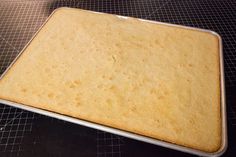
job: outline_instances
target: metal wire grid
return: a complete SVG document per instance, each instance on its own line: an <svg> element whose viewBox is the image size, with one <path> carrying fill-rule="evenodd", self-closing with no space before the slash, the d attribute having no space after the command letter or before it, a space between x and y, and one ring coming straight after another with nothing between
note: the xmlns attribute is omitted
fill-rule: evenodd
<svg viewBox="0 0 236 157"><path fill-rule="evenodd" d="M146 18L156 11L161 8L167 3L171 0L145 0L147 1L142 0L130 1L122 0L117 3L117 0L105 0L101 1L93 0L82 0L79 5L79 8L96 11L102 12L115 14L140 18Z"/></svg>
<svg viewBox="0 0 236 157"><path fill-rule="evenodd" d="M6 106L1 104L0 109L1 114L2 112L0 119L0 152L14 154L16 157L22 150L21 143L25 133L30 132L31 132L32 128L32 121L34 118L34 113L28 112L26 112L22 110L11 107Z"/></svg>
<svg viewBox="0 0 236 157"><path fill-rule="evenodd" d="M2 73L9 65L17 55L20 51L23 48L47 17L44 12L46 11L46 3L40 3L30 2L24 3L20 1L18 2L19 1L15 2L2 2L0 5L1 10L0 13L1 20L0 21L0 37L1 41L0 68L0 72ZM34 11L37 10L37 12Z"/></svg>
<svg viewBox="0 0 236 157"><path fill-rule="evenodd" d="M122 155L122 151L121 151L124 144L124 138L116 135L111 134L101 131L97 131L97 157L121 157Z"/></svg>
<svg viewBox="0 0 236 157"><path fill-rule="evenodd" d="M231 105L228 105L228 111L227 109L228 113L228 119L231 125L235 127L236 127L236 98L235 100L236 96L236 89L233 90L228 92L228 94L226 94L227 99L227 103Z"/></svg>
<svg viewBox="0 0 236 157"><path fill-rule="evenodd" d="M235 1L225 1L223 4L222 1L206 1L202 0L187 2L186 0L174 1L166 1L162 0L158 1L150 0L144 1L140 0L134 1L125 1L107 0L102 1L88 0L83 0L79 1L75 0L71 0L67 1L63 0L56 1L52 0L42 0L38 1L34 0L23 0L19 1L13 0L9 1L5 0L0 4L0 17L5 19L0 21L0 48L1 52L0 57L0 72L4 71L24 46L30 39L51 12L56 8L64 6L75 7L86 9L130 16L155 20L205 28L212 29L218 32L223 36L224 43L226 70L226 78L228 86L235 86L236 75L235 68L235 31L233 27L235 24L235 13L233 9L235 6ZM0 147L0 152L10 152L11 156L19 155L22 149L18 143L20 143L26 132L30 132L33 125L31 120L35 118L35 114L3 105L0 106L1 120L1 127L4 130L1 132ZM121 149L123 145L123 139L118 136L112 135L108 133L98 131L97 136L97 156L122 156ZM231 120L235 120L235 106L231 105L232 114L230 114ZM235 126L235 121L231 123ZM117 139L116 146L114 141ZM27 122L23 121L28 118ZM23 126L23 129L18 129ZM109 144L109 143L114 142L113 144Z"/></svg>
<svg viewBox="0 0 236 157"><path fill-rule="evenodd" d="M229 120L231 124L231 125L236 126L236 106L229 106L228 112L230 112L227 114L230 114L229 119ZM231 102L235 104L236 102L234 101Z"/></svg>

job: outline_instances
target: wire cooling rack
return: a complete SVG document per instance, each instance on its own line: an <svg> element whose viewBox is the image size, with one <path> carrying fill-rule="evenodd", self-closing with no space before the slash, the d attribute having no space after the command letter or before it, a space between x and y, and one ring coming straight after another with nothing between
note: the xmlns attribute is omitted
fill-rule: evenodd
<svg viewBox="0 0 236 157"><path fill-rule="evenodd" d="M2 0L0 4L0 72L2 74L54 9L65 6L70 7L86 9L96 11L135 17L196 27L210 29L219 33L223 37L224 54L225 70L227 93L227 97L229 137L229 149L225 156L233 156L236 152L235 132L236 130L236 93L236 58L236 1L232 0L222 1L224 0L195 0L191 1L187 0L44 0ZM86 156L109 157L138 156L189 156L189 155L175 151L144 143L108 133L84 127L19 109L0 104L0 156L25 156Z"/></svg>

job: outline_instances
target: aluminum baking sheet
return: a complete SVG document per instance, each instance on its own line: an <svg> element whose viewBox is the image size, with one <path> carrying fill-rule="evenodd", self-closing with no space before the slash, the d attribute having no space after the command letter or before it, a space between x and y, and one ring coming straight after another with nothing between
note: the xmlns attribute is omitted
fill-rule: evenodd
<svg viewBox="0 0 236 157"><path fill-rule="evenodd" d="M95 123L79 119L49 111L17 103L5 100L0 99L0 103L2 103L8 105L37 113L55 118L82 125L88 127L104 131L130 138L149 143L161 146L172 149L178 150L184 152L193 154L201 156L220 156L226 151L227 147L227 121L226 116L225 89L224 67L223 60L223 53L222 40L220 36L215 32L208 30L191 27L187 27L185 26L166 23L141 19L137 19L141 21L164 25L181 28L192 30L196 30L197 31L210 33L218 37L219 41L219 47L220 67L220 71L221 77L220 75L221 91L221 109L222 139L222 143L221 147L218 151L211 153L206 152L186 147L171 143L152 138L125 131L110 127ZM59 8L55 10L54 10L50 16L49 16L45 22L35 34L32 38L19 54L7 69L1 76L0 79L4 76L11 67L24 51L31 42L37 35L38 33L43 27L55 12L56 10L61 9ZM115 15L116 16L120 18L122 18L129 19L130 17ZM91 12L99 14L103 14L105 13L90 11Z"/></svg>

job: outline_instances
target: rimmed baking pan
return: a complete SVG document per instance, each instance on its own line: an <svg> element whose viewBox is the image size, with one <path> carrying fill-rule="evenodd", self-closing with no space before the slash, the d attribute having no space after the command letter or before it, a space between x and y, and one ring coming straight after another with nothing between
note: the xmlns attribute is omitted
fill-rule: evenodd
<svg viewBox="0 0 236 157"><path fill-rule="evenodd" d="M123 136L134 139L154 144L173 149L202 156L219 156L223 154L226 149L227 145L227 133L226 114L225 97L224 76L223 57L222 46L222 42L221 38L217 33L207 30L176 25L164 23L159 22L133 18L116 15L112 15L101 13L89 11L85 11L77 9L65 8L59 8L52 13L48 18L44 24L29 42L18 56L8 68L1 77L0 88L0 93L1 103L34 112L48 116L60 119L74 123L97 129L105 131ZM61 58L69 59L61 61L59 66L61 66L59 72L62 72L61 70L65 70L63 72L67 73L71 71L68 71L72 65L71 62L75 63L77 62L77 58L74 58L73 54L69 57L63 55L70 55L70 52L75 51L79 48L74 46L70 47L66 47L69 45L75 45L74 40L69 34L64 36L56 36L58 34L50 35L50 31L43 28L47 28L49 24L52 25L57 21L62 22L59 24L63 25L68 22L68 23L71 22L69 27L76 28L77 26L76 20L70 21L70 18L61 16L55 16L55 14L60 13L61 15L65 14L62 12L68 12L68 13L72 20L74 18L76 19L78 14L85 14L81 22L82 24L84 21L83 29L91 30L92 34L88 31L84 34L79 34L83 37L90 37L88 38L83 38L83 41L77 40L77 42L84 42L80 45L82 49L89 49L90 46L85 44L90 44L91 41L93 41L91 44L97 45L96 49L89 51L97 52L101 53L102 58L97 59L98 58L93 59L93 57L89 57L85 55L85 59L89 58L91 62L97 62L101 59L102 62L98 64L104 64L104 57L106 58L102 52L106 51L107 52L113 52L111 48L109 48L100 50L98 46L102 46L102 48L106 48L106 42L110 43L105 37L101 40L95 40L101 38L103 32L96 31L96 27L87 28L87 26L91 26L95 25L99 27L101 26L96 24L99 23L99 20L104 19L102 26L106 27L112 30L114 29L118 32L111 31L107 31L101 27L100 29L105 31L106 37L116 36L121 40L119 41L125 43L116 43L117 49L119 50L120 45L124 44L123 47L124 48L126 44L127 49L130 53L134 53L133 48L138 52L141 48L141 50L150 49L149 53L156 52L153 48L157 48L155 44L153 45L149 42L143 43L145 45L149 45L149 47L143 47L141 43L147 41L152 41L152 38L155 38L155 36L150 37L153 31L154 35L156 30L158 35L163 37L165 41L171 41L163 46L163 43L158 43L161 41L156 41L156 44L159 45L158 50L162 50L173 55L176 59L172 58L169 59L165 56L161 56L164 58L158 62L162 62L162 66L165 65L166 69L163 71L169 71L168 66L173 66L170 68L177 70L172 71L171 76L180 78L182 77L178 72L177 74L178 69L185 69L185 73L184 74L188 75L191 73L191 69L194 65L191 62L187 64L189 68L186 70L185 63L185 59L183 63L177 64L175 68L169 61L179 59L177 63L181 62L182 58L178 56L174 53L172 51L178 53L182 52L186 52L184 56L189 55L184 48L182 51L182 47L175 47L176 45L171 49L167 51L165 46L171 44L171 42L177 42L178 40L185 39L182 41L187 41L189 47L187 50L198 51L192 47L191 40L193 40L192 38L188 38L188 31L202 34L206 33L210 40L217 41L216 44L218 54L215 57L219 62L216 64L206 59L206 62L216 66L216 71L206 65L204 68L206 73L208 72L211 77L212 75L210 74L218 71L220 76L214 75L217 78L219 78L218 84L215 85L219 87L219 104L218 106L219 110L215 112L215 108L212 108L218 117L219 119L218 123L220 124L218 142L220 143L218 150L212 150L208 151L202 150L196 146L196 148L189 146L188 142L179 144L178 142L172 140L172 137L178 141L178 134L182 134L181 127L176 124L175 128L170 121L164 121L160 124L160 128L168 123L167 129L169 126L170 130L175 130L174 134L170 133L171 139L166 138L162 138L154 137L151 131L146 128L141 128L141 130L133 130L128 128L125 123L122 128L119 122L115 122L113 126L111 125L113 116L110 114L111 117L105 117L103 120L109 121L109 123L103 123L104 121L99 121L94 120L94 115L98 117L100 116L103 117L103 115L98 115L102 113L96 111L102 111L102 109L96 110L96 108L94 113L89 110L87 110L90 114L91 119L78 116L75 111L72 110L77 109L72 107L68 109L65 105L63 109L62 107L50 107L44 104L38 105L40 106L30 104L32 99L34 103L41 102L42 95L44 95L46 91L35 91L30 87L22 88L20 92L22 93L27 93L27 90L32 90L31 92L33 93L30 97L26 94L27 95L22 94L20 99L24 101L19 101L18 99L14 99L14 94L16 97L19 93L15 92L12 87L17 87L14 89L17 89L19 85L26 83L25 85L27 86L27 80L24 80L24 75L21 73L17 73L16 69L22 66L21 69L26 69L25 74L26 76L34 70L30 69L32 71L27 71L27 67L21 65L21 62L29 62L29 64L35 68L40 70L40 68L37 68L37 65L48 64L52 65L53 68L57 68L58 64L50 63L54 61L47 61L47 56L42 56L45 54L40 53L33 53L37 50L38 51L45 51L46 54L55 55L55 63L58 56L52 52L61 51L57 49L52 43L46 43L46 45L53 45L49 48L47 47L43 44L46 39L48 40L48 42L54 41L54 39L48 39L49 38L61 39L57 43L63 48L63 52L67 52L68 54L64 53L60 53L57 55L62 55ZM51 70L46 68L45 71L38 71L38 73L47 73L52 74L45 77L42 74L42 82L47 84L51 87L55 85L54 82L59 81L63 82L63 81L67 76L62 73L58 74L58 71L48 72ZM194 131L194 127L199 124L194 124L196 119L189 119L185 116L181 110L185 110L185 109L189 108L188 103L187 106L181 106L181 108L173 108L179 111L171 111L171 113L178 113L183 116L183 124L188 124L190 123L193 128L192 133L193 132L198 129L196 128ZM63 100L67 101L67 97L70 104L70 98L73 93L67 92L71 90L69 88L74 88L82 82L75 81L71 84L67 84L69 90L61 91L61 96L56 97L55 101L59 99L64 96ZM131 62L138 63L140 57L143 64L143 66L138 68L148 68L153 64L157 64L157 62L153 62L150 64L145 61L145 57L139 56L138 59L135 55L131 56L125 56L131 60L125 63L128 65L130 61ZM113 63L110 65L118 64L120 60L118 53L110 56L112 56L109 60L108 64ZM163 114L164 120L166 115L169 115L173 119L168 119L174 122L173 115L170 115L169 110L163 110L160 108L152 106L156 109L160 109L162 111L158 111L159 115L165 112L168 114ZM163 35L162 32L157 29L151 29L157 26L159 29L163 29L164 32L169 30L172 32L172 36ZM191 116L193 115L201 119L202 113L195 113L194 108L190 108ZM165 81L164 84L160 84L160 89L168 89L164 94L166 95L172 90L165 86ZM200 45L199 49L207 49L211 53L212 49L208 44L202 43L205 46L201 47ZM131 77L136 77L138 81L140 76L138 72L132 71L133 73L128 76ZM47 95L46 93L48 101L51 101L52 97L54 97L52 89ZM8 89L12 94L9 94L13 97L11 99L7 98L4 94ZM192 91L190 89L188 92L182 91L180 87L179 93L183 94L183 97L190 98L184 94L189 94L187 93ZM44 85L37 82L34 82L38 89L40 89L39 86L41 86L44 90ZM125 119L126 117L131 115L131 111L123 114L123 117L119 117ZM162 119L156 119L156 123L151 120L150 124L154 124L158 123L159 124ZM132 114L139 115L135 113L142 112L143 111L136 111L135 112L136 108L132 108ZM110 80L112 82L113 77L105 78L107 76L102 76L102 78L108 81ZM152 90L151 89L150 94L156 94L155 99L158 94L158 91ZM57 80L55 77L52 82L48 81L55 76L59 76L61 80ZM59 42L64 41L65 37L72 42L71 43ZM174 83L173 86L179 89L178 81L182 81L178 79L177 83ZM204 81L204 75L198 80L200 81L199 86L201 86L201 81L205 82ZM175 38L175 34L181 33L184 35L177 38ZM163 93L160 92L158 99L163 99ZM77 29L74 29L74 32L70 31L71 35L76 34ZM149 80L147 79L137 83L142 83L149 82ZM32 77L27 78L30 83L30 79L34 80L34 76L32 73ZM163 62L166 58L170 65L163 63ZM5 85L8 81L12 81L11 85ZM151 114L152 110L152 108L145 114ZM211 135L208 139L202 139L203 141L206 140L206 141L211 140ZM18 76L23 82L16 81ZM191 135L188 135L189 139L186 140L191 142ZM149 32L149 36L145 36L145 31ZM137 70L135 66L131 66L129 68ZM98 68L95 72L98 73L102 70ZM57 30L57 27L54 27L55 31L61 32L61 30ZM83 108L77 107L82 110L78 110L78 112L84 111ZM118 39L115 37L108 39L114 39L115 42ZM114 110L114 107L118 106L113 106L108 110ZM13 75L15 73L16 78L12 77L7 77ZM88 67L77 67L82 69L86 69ZM204 113L204 109L200 108L199 110ZM29 57L29 50L31 57L27 59L27 54ZM176 100L182 101L182 99L178 97ZM112 106L110 103L110 99L106 102ZM133 32L133 34L129 36L129 32ZM64 65L68 67L68 69L64 69ZM115 90L113 86L111 86L111 90ZM203 103L205 99L199 97L199 100L203 99ZM169 79L165 77L163 80L167 79L167 83ZM211 115L211 112L204 114ZM195 38L200 38L197 34ZM187 79L187 83L192 81ZM128 101L123 101L123 103L128 103ZM133 126L137 125L137 123L133 123ZM211 91L211 89L205 88L205 89ZM175 96L172 92L172 95L175 99ZM141 119L144 117L135 117ZM196 77L189 76L193 79ZM97 100L101 102L99 103L104 102L101 100ZM127 71L123 71L124 75ZM160 79L163 75L159 75ZM60 82L56 85L60 86ZM79 106L82 104L78 103L77 105ZM82 115L87 113L79 113ZM69 12L74 12L70 15ZM195 41L200 42L200 39ZM124 56L122 61L125 61ZM126 89L129 90L129 85ZM167 105L171 104L168 101ZM168 132L168 129L163 132ZM214 134L215 129L211 134ZM184 134L179 137L184 137ZM192 56L193 58L199 56ZM201 67L200 63L197 65ZM133 78L134 83L136 79ZM171 81L169 84L173 85ZM91 89L90 94L93 92ZM140 33L142 35L136 35ZM148 59L151 59L150 55ZM87 63L86 66L90 66ZM55 86L54 89L58 89ZM81 101L84 98L80 98ZM145 131L149 133L145 134ZM63 95L63 93L68 93L66 94ZM67 111L69 112L64 112L64 110ZM140 106L135 106L138 108ZM207 124L206 122L203 126ZM127 39L127 42L124 40ZM182 44L180 41L179 44ZM95 65L94 68L97 68ZM198 69L195 71L198 72ZM137 29L133 27L137 27ZM125 33L122 31L126 31ZM117 72L114 74L118 74ZM118 94L118 96L122 97ZM106 114L104 111L104 115ZM121 113L117 113L118 115ZM149 126L151 129L153 128ZM93 110L92 108L89 109ZM76 38L79 39L79 37ZM103 83L106 84L106 82ZM96 89L93 90L96 91ZM160 102L166 102L165 101ZM215 120L212 121L215 122ZM149 121L146 122L149 123ZM198 136L201 137L201 135Z"/></svg>

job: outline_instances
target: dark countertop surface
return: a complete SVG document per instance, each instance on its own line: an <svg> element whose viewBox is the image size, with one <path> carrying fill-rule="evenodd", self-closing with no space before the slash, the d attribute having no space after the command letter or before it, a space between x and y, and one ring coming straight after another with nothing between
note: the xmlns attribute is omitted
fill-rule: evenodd
<svg viewBox="0 0 236 157"><path fill-rule="evenodd" d="M221 36L223 40L223 45L225 69L227 110L229 145L227 151L223 156L234 156L236 153L236 52L236 0L169 0L1 0L0 7L0 74L4 71L27 43L42 24L54 9L65 6L116 14L164 22L209 29L218 32ZM188 154L145 143L78 125L30 112L0 104L0 157L13 157L17 156L22 157L55 157L73 156L90 157L141 157L146 156L150 157L163 156L194 156Z"/></svg>

